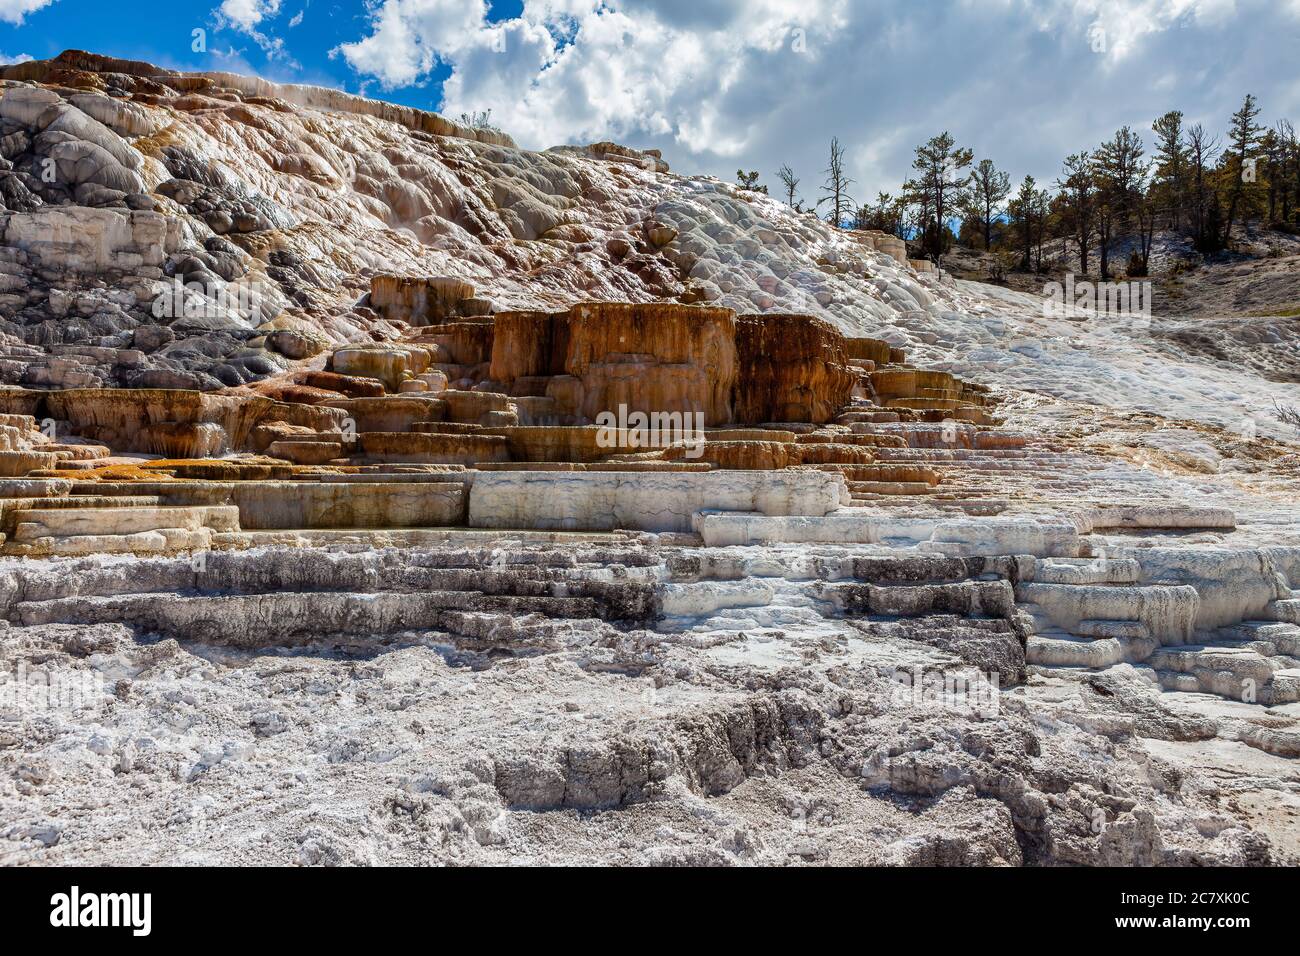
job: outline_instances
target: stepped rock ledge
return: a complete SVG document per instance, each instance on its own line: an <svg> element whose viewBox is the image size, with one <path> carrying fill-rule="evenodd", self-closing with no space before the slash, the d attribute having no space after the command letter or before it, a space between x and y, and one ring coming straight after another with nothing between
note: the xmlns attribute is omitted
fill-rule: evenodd
<svg viewBox="0 0 1300 956"><path fill-rule="evenodd" d="M187 73L75 51L0 69L0 686L0 861L24 863L502 863L1255 865L1300 862L1300 444L1276 422L1242 431L1242 412L1285 399L1294 382L1260 376L1228 330L1212 356L1178 352L1173 324L1045 318L1038 297L956 279L908 258L901 239L832 227L759 194L670 170L659 154L608 143L525 151L504 134L358 96L219 73ZM1293 323L1270 346L1294 358L1300 336Z"/></svg>

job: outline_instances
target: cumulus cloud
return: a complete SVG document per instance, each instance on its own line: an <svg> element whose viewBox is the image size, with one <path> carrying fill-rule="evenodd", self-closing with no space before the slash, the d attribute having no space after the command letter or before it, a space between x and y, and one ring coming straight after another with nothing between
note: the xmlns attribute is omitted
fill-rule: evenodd
<svg viewBox="0 0 1300 956"><path fill-rule="evenodd" d="M214 12L219 27L230 27L249 36L263 51L269 59L283 61L286 65L297 67L296 63L286 50L283 39L272 35L259 28L264 21L273 19L280 14L281 0L224 0ZM291 22L290 26L297 25Z"/></svg>
<svg viewBox="0 0 1300 956"><path fill-rule="evenodd" d="M33 60L32 56L26 53L15 55L11 55L0 53L0 65L13 65L28 62Z"/></svg>
<svg viewBox="0 0 1300 956"><path fill-rule="evenodd" d="M264 19L273 18L278 14L281 0L223 0L218 12L231 24L242 31L252 33Z"/></svg>
<svg viewBox="0 0 1300 956"><path fill-rule="evenodd" d="M17 25L21 25L26 15L39 10L52 4L55 0L0 0L0 20Z"/></svg>
<svg viewBox="0 0 1300 956"><path fill-rule="evenodd" d="M486 29L487 6L484 0L386 0L372 16L370 35L356 42L342 44L332 53L341 54L354 70L377 78L386 89L415 84L440 61L452 62L478 41Z"/></svg>
<svg viewBox="0 0 1300 956"><path fill-rule="evenodd" d="M731 176L738 165L759 170L768 182L782 163L792 164L813 196L831 134L846 144L860 200L896 186L910 171L911 147L944 129L1018 176L1053 177L1065 154L1094 145L1124 123L1146 131L1154 117L1174 107L1218 130L1248 90L1260 97L1268 115L1300 114L1300 89L1286 79L1295 20L1273 0L954 0L947 4L872 4L841 0L525 0L518 16L493 23L483 0L383 0L372 8L367 34L334 50L358 73L388 89L422 84L441 67L444 112L492 110L493 120L529 148L613 138L638 147L658 146L678 169Z"/></svg>

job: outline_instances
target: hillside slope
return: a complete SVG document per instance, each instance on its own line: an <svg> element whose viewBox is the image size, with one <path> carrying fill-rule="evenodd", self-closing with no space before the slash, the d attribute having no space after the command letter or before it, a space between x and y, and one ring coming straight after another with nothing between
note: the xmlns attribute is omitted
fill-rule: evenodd
<svg viewBox="0 0 1300 956"><path fill-rule="evenodd" d="M226 74L177 74L143 64L70 51L55 59L5 68L0 106L0 193L7 211L0 213L0 382L33 386L119 385L220 388L274 376L324 345L395 337L401 331L363 306L372 275L448 276L468 281L497 309L554 308L582 300L709 302L744 312L805 312L823 316L848 333L884 337L919 361L999 384L1078 400L1232 427L1248 416L1264 434L1287 435L1272 407L1295 397L1280 369L1295 368L1299 336L1294 320L1214 327L1212 348L1177 325L1118 317L1046 319L1038 297L917 272L900 252L868 234L841 232L775 201L708 178L673 175L658 157L607 144L534 152L517 149L504 134L466 129L429 114L324 90L279 86ZM179 281L203 286L209 301L171 291ZM268 331L295 330L292 348Z"/></svg>

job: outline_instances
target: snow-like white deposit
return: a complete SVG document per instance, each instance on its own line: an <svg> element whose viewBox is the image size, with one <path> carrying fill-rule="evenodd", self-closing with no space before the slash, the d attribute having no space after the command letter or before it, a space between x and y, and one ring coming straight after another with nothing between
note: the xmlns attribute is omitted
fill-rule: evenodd
<svg viewBox="0 0 1300 956"><path fill-rule="evenodd" d="M44 327L69 311L95 312L99 336L144 314L164 277L148 266L120 281L120 297L81 305L86 279L57 275L62 265L132 268L131 243L146 241L145 213L132 213L131 228L118 229L111 204L94 210L76 204L107 201L98 183L141 189L170 221L168 243L177 259L220 233L235 245L246 273L231 282L258 287L273 318L264 328L311 328L339 344L385 331L351 311L375 272L466 278L499 309L564 307L581 300L698 300L748 312L804 312L827 318L847 334L878 336L906 349L910 359L984 381L1088 402L1280 435L1274 401L1296 402L1287 374L1267 378L1239 358L1244 349L1295 351L1296 323L1276 322L1246 342L1220 326L1210 352L1178 347L1189 330L1172 318L1123 315L1046 316L1040 298L917 270L878 250L868 237L839 230L770 198L705 177L676 175L656 157L607 144L533 152L515 148L502 136L430 135L458 130L438 119L369 102L217 75L213 89L133 102L82 93L70 96L6 80L0 115L39 125L57 112L59 128L86 141L85 153L103 162L77 187L74 203L11 215L3 242L22 251L17 262L43 277L23 295L12 294L23 278L15 267L9 295L0 296L0 316L15 316L3 333L13 345L78 340ZM112 233L121 255L78 249L78 224ZM68 243L54 242L47 226L55 216L74 217Z"/></svg>

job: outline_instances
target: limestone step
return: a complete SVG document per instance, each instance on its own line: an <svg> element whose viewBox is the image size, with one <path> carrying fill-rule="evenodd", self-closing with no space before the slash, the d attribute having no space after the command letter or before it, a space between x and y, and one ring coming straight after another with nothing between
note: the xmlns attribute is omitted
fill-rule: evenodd
<svg viewBox="0 0 1300 956"><path fill-rule="evenodd" d="M1151 638L1150 633L1145 625L1138 621L1120 620L1084 619L1072 628L1073 633L1085 637L1141 640Z"/></svg>
<svg viewBox="0 0 1300 956"><path fill-rule="evenodd" d="M945 614L1007 618L1014 610L1012 586L1006 581L977 581L968 580L951 583L921 584L829 583L818 588L819 596L829 600L844 613L909 618Z"/></svg>
<svg viewBox="0 0 1300 956"><path fill-rule="evenodd" d="M31 499L43 499L66 496L73 492L74 483L66 479L58 478L0 478L0 498Z"/></svg>
<svg viewBox="0 0 1300 956"><path fill-rule="evenodd" d="M1203 692L1200 683L1196 675L1164 670L1155 670L1155 674L1162 690L1173 692L1192 693Z"/></svg>
<svg viewBox="0 0 1300 956"><path fill-rule="evenodd" d="M1239 624L1218 628L1215 633L1220 640L1232 642L1248 642L1271 645L1277 653L1300 657L1300 626L1285 622L1259 621L1246 621Z"/></svg>
<svg viewBox="0 0 1300 956"><path fill-rule="evenodd" d="M46 452L12 451L0 451L0 477L21 477L38 470L47 471L57 468L61 460L58 454Z"/></svg>
<svg viewBox="0 0 1300 956"><path fill-rule="evenodd" d="M1096 640L1076 637L1060 632L1028 636L1026 644L1026 661L1031 664L1096 668L1108 667L1125 661L1125 649L1119 640L1111 639Z"/></svg>
<svg viewBox="0 0 1300 956"><path fill-rule="evenodd" d="M1073 585L1096 584L1113 584L1136 583L1140 576L1140 566L1136 559L1096 558L1068 560L1055 559L1038 563L1034 578L1035 582Z"/></svg>
<svg viewBox="0 0 1300 956"><path fill-rule="evenodd" d="M852 495L915 496L928 495L933 492L932 486L924 482L861 481L851 481L847 484Z"/></svg>
<svg viewBox="0 0 1300 956"><path fill-rule="evenodd" d="M640 461L615 461L582 463L562 462L495 461L474 463L473 468L480 471L544 471L567 472L613 472L617 471L636 472L693 473L709 472L715 470L711 463L705 462L644 460Z"/></svg>
<svg viewBox="0 0 1300 956"><path fill-rule="evenodd" d="M452 434L474 434L484 431L484 426L470 423L429 421L430 422L413 422L410 430L414 432Z"/></svg>
<svg viewBox="0 0 1300 956"><path fill-rule="evenodd" d="M15 528L13 541L30 542L39 538L96 535L127 535L172 529L190 531L205 529L216 531L239 531L239 509L232 506L156 506L136 507L100 507L80 508L36 506L15 510L13 516Z"/></svg>
<svg viewBox="0 0 1300 956"><path fill-rule="evenodd" d="M442 527L464 525L467 472L456 466L393 465L397 471L378 471L377 467L363 468L352 474L314 474L290 473L285 480L75 482L72 487L75 494L133 495L143 494L160 496L167 505L237 505L243 530L337 528L361 528Z"/></svg>
<svg viewBox="0 0 1300 956"><path fill-rule="evenodd" d="M1226 698L1270 707L1300 701L1300 667L1273 670L1261 683L1259 676L1248 672L1246 668L1234 670L1188 665L1184 662L1175 662L1178 666L1173 668L1157 667L1155 672L1163 690L1206 693Z"/></svg>
<svg viewBox="0 0 1300 956"><path fill-rule="evenodd" d="M359 452L369 459L378 459L391 462L404 462L471 465L481 461L509 461L509 441L502 436L478 433L461 434L416 432L364 432L358 435Z"/></svg>
<svg viewBox="0 0 1300 956"><path fill-rule="evenodd" d="M298 440L278 440L269 445L266 452L269 456L283 459L302 465L322 465L341 457L344 452L343 444L337 442Z"/></svg>
<svg viewBox="0 0 1300 956"><path fill-rule="evenodd" d="M1269 602L1264 610L1272 614L1273 620L1295 624L1300 624L1300 599L1288 598Z"/></svg>
<svg viewBox="0 0 1300 956"><path fill-rule="evenodd" d="M1195 676L1201 691L1238 700L1259 699L1262 690L1271 683L1274 673L1286 669L1285 663L1266 657L1248 648L1210 645L1191 645L1183 647L1157 649L1146 662L1159 671L1165 671Z"/></svg>
<svg viewBox="0 0 1300 956"><path fill-rule="evenodd" d="M40 446L41 451L64 455L68 461L81 461L103 459L111 456L111 451L107 446L95 444L72 444L51 443Z"/></svg>
<svg viewBox="0 0 1300 956"><path fill-rule="evenodd" d="M206 596L167 594L125 594L108 597L72 597L39 602L21 602L14 607L14 617L27 626L61 623L123 623L149 634L234 646L299 643L338 634L369 637L409 630L448 630L444 612L494 613L516 618L534 614L565 620L598 618L596 603L589 598L493 596L471 591L403 593L395 592L352 593L279 591L261 594Z"/></svg>
<svg viewBox="0 0 1300 956"><path fill-rule="evenodd" d="M112 459L72 459L64 458L59 461L57 468L49 470L37 470L29 473L34 477L47 474L52 476L61 475L68 472L85 471L92 471L112 461Z"/></svg>
<svg viewBox="0 0 1300 956"><path fill-rule="evenodd" d="M1070 633L1077 633L1080 623L1085 620L1136 621L1144 624L1149 634L1164 644L1183 644L1191 639L1200 599L1196 589L1187 585L1120 586L1114 585L1069 585L1034 582L1021 582L1016 588L1017 601L1038 605L1054 626Z"/></svg>
<svg viewBox="0 0 1300 956"><path fill-rule="evenodd" d="M43 511L54 509L71 508L145 508L160 505L160 498L156 496L141 495L127 496L101 495L70 495L40 499L24 498L0 498L0 530L7 534L13 534L17 512L38 508Z"/></svg>

